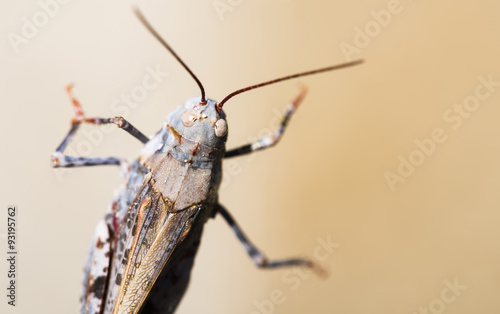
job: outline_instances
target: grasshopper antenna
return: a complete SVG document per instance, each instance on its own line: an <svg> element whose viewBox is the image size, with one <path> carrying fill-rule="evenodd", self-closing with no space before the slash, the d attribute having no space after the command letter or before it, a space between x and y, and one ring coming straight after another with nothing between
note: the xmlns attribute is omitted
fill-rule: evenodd
<svg viewBox="0 0 500 314"><path fill-rule="evenodd" d="M217 109L221 110L223 105L231 98L237 95L247 91L268 85L279 82L299 77L320 73L339 69L357 65L362 63L365 61L361 59L362 60L358 60L341 64L336 65L304 72L299 73L279 78L258 84L249 86L238 90L231 93L225 97L222 101L217 104Z"/></svg>
<svg viewBox="0 0 500 314"><path fill-rule="evenodd" d="M173 55L176 59L186 70L197 83L201 91L201 103L206 105L205 91L203 86L199 80L195 75L170 46L166 42L157 32L146 19L141 12L138 7L134 7L133 10L135 14L142 23L157 40Z"/></svg>

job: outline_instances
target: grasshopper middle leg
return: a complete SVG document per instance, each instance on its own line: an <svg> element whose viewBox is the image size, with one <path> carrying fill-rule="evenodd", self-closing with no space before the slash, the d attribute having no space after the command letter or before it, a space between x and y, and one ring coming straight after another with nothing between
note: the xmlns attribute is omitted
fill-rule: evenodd
<svg viewBox="0 0 500 314"><path fill-rule="evenodd" d="M75 117L71 120L71 129L52 155L52 161L53 167L72 167L85 166L108 165L123 165L126 160L115 157L99 157L95 158L75 157L64 155L63 152L78 129L81 123L86 123L98 125L101 124L115 124L120 128L130 134L143 143L150 141L147 137L122 117L108 118L89 118L85 117L82 107L78 100L72 95L72 85L67 86L67 92L71 100L75 113Z"/></svg>
<svg viewBox="0 0 500 314"><path fill-rule="evenodd" d="M230 150L225 153L224 158L229 158L244 155L276 145L281 138L292 115L298 107L301 102L305 96L307 92L307 88L304 86L298 96L287 107L279 128L273 133L267 134L259 138L252 143L241 146Z"/></svg>

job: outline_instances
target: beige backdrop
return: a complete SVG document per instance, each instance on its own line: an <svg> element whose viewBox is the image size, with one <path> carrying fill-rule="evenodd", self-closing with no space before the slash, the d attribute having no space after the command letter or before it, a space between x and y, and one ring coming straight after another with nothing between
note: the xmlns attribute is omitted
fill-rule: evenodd
<svg viewBox="0 0 500 314"><path fill-rule="evenodd" d="M358 58L367 60L363 66L286 82L244 94L227 103L230 128L229 147L237 146L273 127L284 106L297 94L299 81L311 89L279 147L225 164L225 183L219 199L231 210L254 242L273 259L302 254L316 258L330 273L326 279L286 270L260 271L255 268L221 218L208 222L188 291L177 313L426 313L500 313L500 276L499 214L500 162L499 125L500 79L500 3L492 1L301 1L297 0L119 1L4 1L0 2L1 37L0 132L3 146L0 159L1 231L5 235L7 205L18 205L18 301L16 309L6 305L7 265L5 258L5 236L1 239L0 306L1 313L74 313L77 309L83 266L94 225L103 214L121 180L115 167L103 167L57 172L50 168L50 155L67 132L72 112L64 87L70 82L77 83L75 91L89 116L123 115L147 134L154 134L171 110L199 92L193 81L132 15L131 7L135 2L205 84L208 96L220 100L235 89L276 77ZM79 135L72 149L95 156L135 156L142 145L120 130L109 133L88 126ZM142 87L149 68L169 73L148 90ZM134 94L139 101L133 106L120 101L120 96ZM30 30L25 19L40 26ZM320 245L330 242L329 251Z"/></svg>

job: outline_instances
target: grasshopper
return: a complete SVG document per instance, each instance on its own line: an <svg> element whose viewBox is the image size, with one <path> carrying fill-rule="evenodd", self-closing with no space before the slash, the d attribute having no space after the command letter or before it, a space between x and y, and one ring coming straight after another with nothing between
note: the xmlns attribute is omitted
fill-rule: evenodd
<svg viewBox="0 0 500 314"><path fill-rule="evenodd" d="M285 80L357 65L361 60L291 75L243 88L229 94L220 102L207 98L202 84L188 67L146 20L139 10L135 9L136 15L153 36L171 53L193 78L200 88L201 96L189 99L169 115L168 120L154 136L149 138L122 117L108 118L90 118L85 116L81 104L73 95L71 84L67 89L75 114L68 133L52 155L52 167L73 167L107 165L120 165L126 181L124 185L116 194L104 217L97 225L85 269L80 313L173 313L178 305L187 288L195 255L198 249L204 225L208 219L220 214L230 226L254 263L261 268L272 268L300 266L321 270L312 260L300 258L270 260L253 245L225 207L218 202L218 190L221 180L222 159L244 155L273 146L280 140L291 117L307 93L304 88L287 108L279 128L276 132L262 136L252 143L226 151L225 144L229 133L223 106L229 99L243 92ZM144 144L138 158L129 164L123 159L114 157L98 158L74 157L62 154L82 123L98 125L103 124L115 124Z"/></svg>

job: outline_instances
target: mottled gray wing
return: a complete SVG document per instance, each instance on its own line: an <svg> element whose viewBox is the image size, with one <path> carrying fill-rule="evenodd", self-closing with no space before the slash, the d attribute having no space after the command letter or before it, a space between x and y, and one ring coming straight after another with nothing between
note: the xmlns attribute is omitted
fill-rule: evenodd
<svg viewBox="0 0 500 314"><path fill-rule="evenodd" d="M144 181L135 197L127 208L120 221L115 213L112 219L115 224L120 224L116 228L115 240L112 245L112 257L110 277L106 299L106 304L104 313L112 313L115 306L117 297L120 291L123 275L127 264L128 258L132 245L135 240L132 234L133 230L132 227L137 225L138 214L141 203L142 200L147 199L152 188L150 184L148 184L150 176L148 176Z"/></svg>
<svg viewBox="0 0 500 314"><path fill-rule="evenodd" d="M186 238L177 247L167 262L149 294L147 299L141 308L139 314L169 314L173 313L179 304L188 286L189 281L192 268L194 263L194 259L199 247L204 224L195 223Z"/></svg>
<svg viewBox="0 0 500 314"><path fill-rule="evenodd" d="M109 283L114 285L113 290L109 296L113 305L108 308L110 313L137 313L153 285L173 251L188 233L191 226L191 221L197 216L200 206L194 205L180 211L172 212L173 204L163 198L161 193L155 188L154 181L148 176L132 205L130 212L136 212L132 225L126 238L125 250L121 261L114 259L119 265L114 281ZM132 207L138 207L133 211Z"/></svg>

